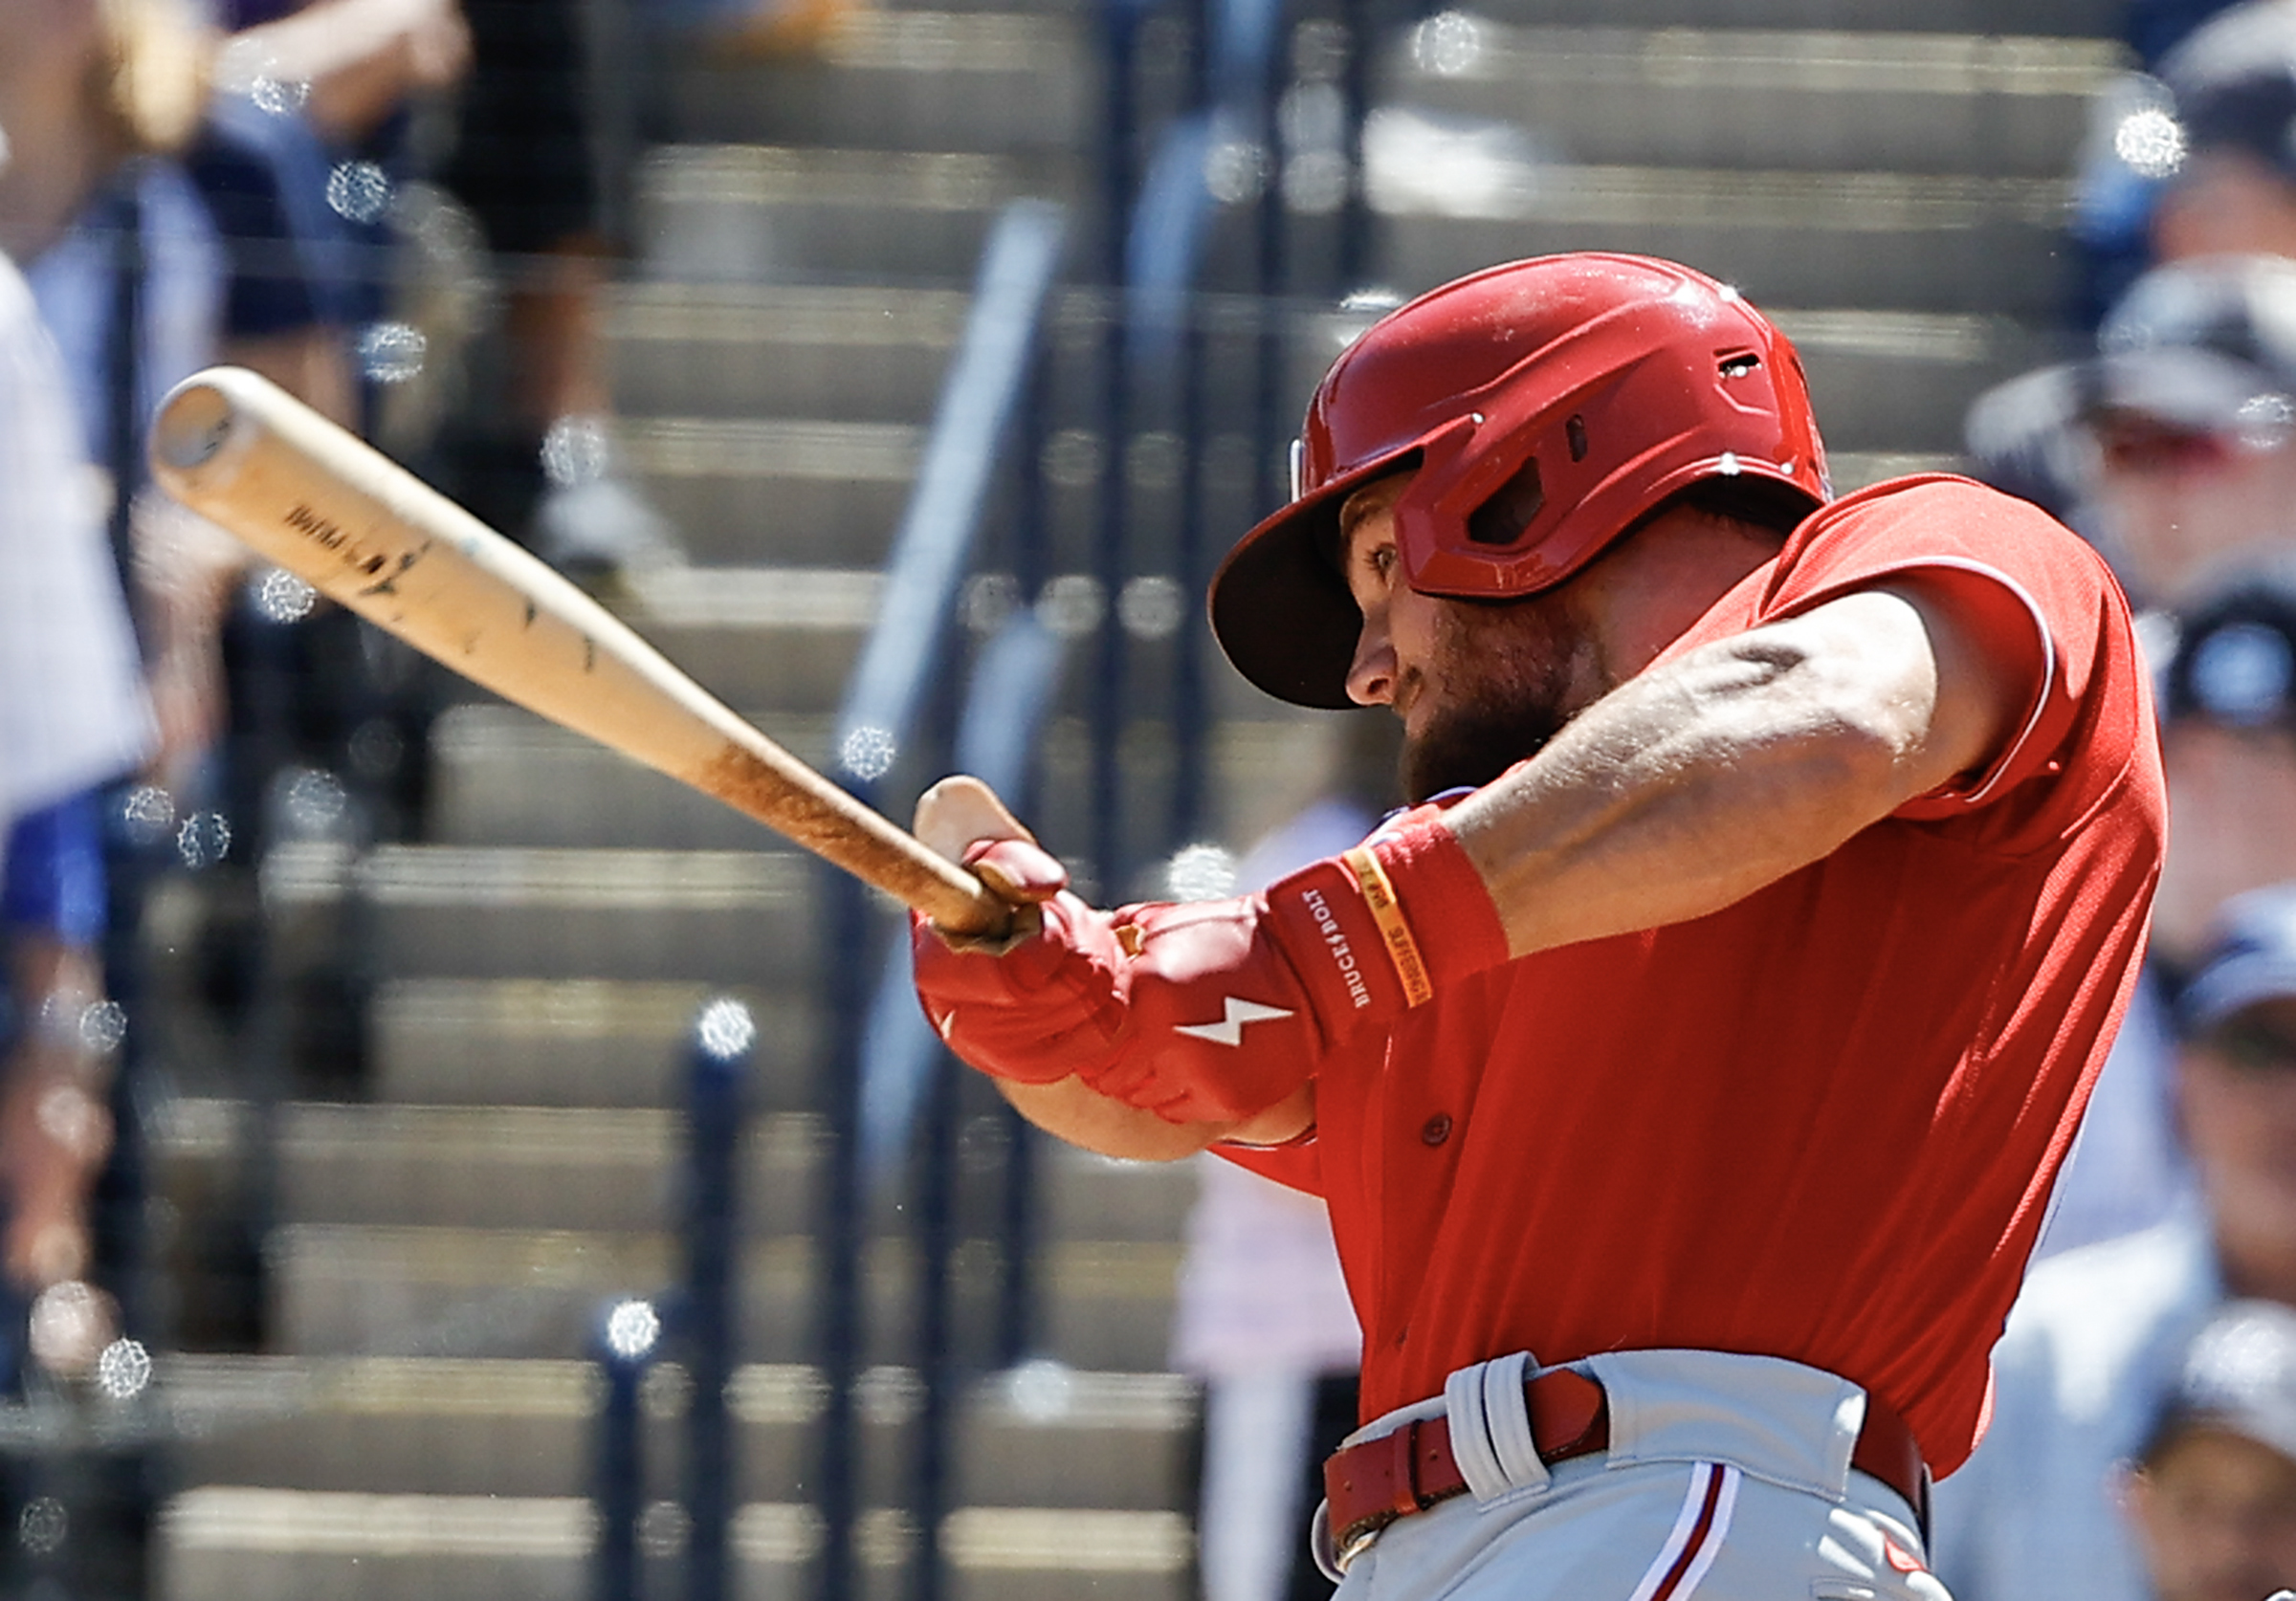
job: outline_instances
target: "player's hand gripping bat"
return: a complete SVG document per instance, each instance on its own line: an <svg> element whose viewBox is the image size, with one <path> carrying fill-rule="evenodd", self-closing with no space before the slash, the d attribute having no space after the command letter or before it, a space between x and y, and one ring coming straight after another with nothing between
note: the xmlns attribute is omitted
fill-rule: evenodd
<svg viewBox="0 0 2296 1601"><path fill-rule="evenodd" d="M156 478L170 494L344 606L494 692L718 799L959 933L996 935L1009 924L1010 908L977 880L802 763L733 713L570 581L364 443L253 372L217 366L185 380L161 406L149 447Z"/></svg>

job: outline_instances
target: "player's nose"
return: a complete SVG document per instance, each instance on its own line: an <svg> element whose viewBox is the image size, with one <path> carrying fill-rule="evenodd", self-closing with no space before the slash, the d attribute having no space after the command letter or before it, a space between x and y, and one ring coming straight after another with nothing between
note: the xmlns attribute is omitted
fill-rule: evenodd
<svg viewBox="0 0 2296 1601"><path fill-rule="evenodd" d="M1382 607L1366 613L1346 681L1347 691L1352 701L1364 706L1391 704L1397 677L1397 662Z"/></svg>

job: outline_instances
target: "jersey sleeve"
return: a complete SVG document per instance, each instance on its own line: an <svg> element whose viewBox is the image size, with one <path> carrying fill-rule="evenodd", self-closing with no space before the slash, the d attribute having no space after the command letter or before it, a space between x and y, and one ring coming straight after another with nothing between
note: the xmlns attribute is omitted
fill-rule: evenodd
<svg viewBox="0 0 2296 1601"><path fill-rule="evenodd" d="M1913 822L1946 819L1990 803L2032 779L2054 778L2068 769L2076 743L2108 725L2125 733L2136 722L2143 691L2128 610L2117 584L2094 549L2038 507L1967 480L1941 475L1895 482L1839 500L1796 531L1758 608L1757 623L1775 622L1890 579L1918 577L1933 588L1941 585L1961 617L1972 621L2019 670L2022 706L2003 745L1982 768L1905 804L1895 815ZM2100 699L2126 702L2108 716Z"/></svg>

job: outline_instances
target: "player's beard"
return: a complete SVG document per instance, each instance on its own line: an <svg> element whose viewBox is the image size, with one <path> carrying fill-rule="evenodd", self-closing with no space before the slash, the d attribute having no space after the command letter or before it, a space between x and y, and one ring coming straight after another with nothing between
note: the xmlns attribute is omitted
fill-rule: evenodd
<svg viewBox="0 0 2296 1601"><path fill-rule="evenodd" d="M1591 646L1569 627L1562 608L1534 602L1493 604L1462 603L1445 608L1438 620L1434 655L1414 696L1434 694L1435 707L1404 743L1401 776L1404 796L1415 803L1453 788L1483 786L1541 749L1593 698L1586 689L1597 661Z"/></svg>

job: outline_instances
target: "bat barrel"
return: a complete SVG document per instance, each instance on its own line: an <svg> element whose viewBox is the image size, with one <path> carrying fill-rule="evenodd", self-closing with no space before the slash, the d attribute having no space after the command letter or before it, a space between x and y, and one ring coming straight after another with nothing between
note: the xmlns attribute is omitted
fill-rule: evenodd
<svg viewBox="0 0 2296 1601"><path fill-rule="evenodd" d="M716 797L959 932L993 934L1008 925L1011 910L980 883L764 737L565 578L370 447L252 371L219 366L187 378L162 404L149 442L154 476L169 493L345 607L496 693Z"/></svg>

